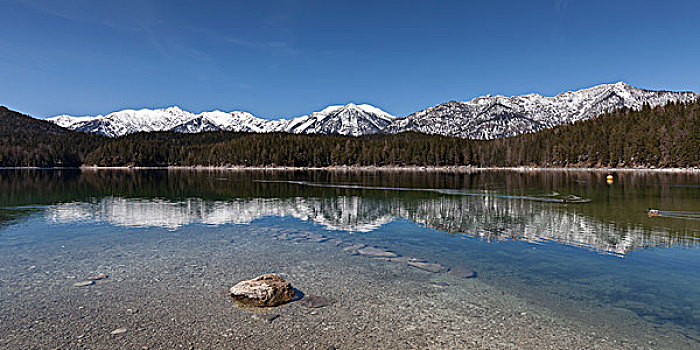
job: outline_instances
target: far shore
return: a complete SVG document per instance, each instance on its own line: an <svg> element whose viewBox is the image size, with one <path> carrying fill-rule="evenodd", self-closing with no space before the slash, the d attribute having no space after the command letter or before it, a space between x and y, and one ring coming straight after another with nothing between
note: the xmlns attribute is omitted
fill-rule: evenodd
<svg viewBox="0 0 700 350"><path fill-rule="evenodd" d="M182 166L148 167L124 166L114 167L82 166L80 167L0 167L0 170L61 170L78 169L87 171L110 170L155 170L220 171L325 171L396 172L445 172L464 173L486 171L539 172L541 171L564 172L654 172L683 173L700 173L700 168L645 168L641 167L629 168L616 168L602 167L598 168L576 167L483 167L461 166L442 166L438 167L432 166L427 167L413 166L341 166L319 167L293 167L289 166L273 167L237 166Z"/></svg>

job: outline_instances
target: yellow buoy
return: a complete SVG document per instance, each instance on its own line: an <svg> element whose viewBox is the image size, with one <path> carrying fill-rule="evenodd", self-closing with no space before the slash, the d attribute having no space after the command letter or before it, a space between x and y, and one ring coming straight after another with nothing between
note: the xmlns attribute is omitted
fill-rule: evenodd
<svg viewBox="0 0 700 350"><path fill-rule="evenodd" d="M613 177L612 175L608 175L606 178L606 182L609 184L612 184L613 182Z"/></svg>

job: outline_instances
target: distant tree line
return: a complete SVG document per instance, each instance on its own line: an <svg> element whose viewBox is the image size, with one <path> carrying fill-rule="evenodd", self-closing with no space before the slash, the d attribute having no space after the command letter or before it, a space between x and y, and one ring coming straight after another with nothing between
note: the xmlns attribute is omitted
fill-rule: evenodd
<svg viewBox="0 0 700 350"><path fill-rule="evenodd" d="M559 167L700 167L700 101L688 104L673 103L653 109L647 106L638 111L622 110L589 120L506 139L480 141L408 132L394 135L382 134L358 137L277 133L261 134L222 132L187 134L168 132L140 133L112 139L70 131L5 109L0 109L0 166L43 166L48 167L89 165L110 166L273 166L317 167L336 166L466 166L497 167L526 166Z"/></svg>

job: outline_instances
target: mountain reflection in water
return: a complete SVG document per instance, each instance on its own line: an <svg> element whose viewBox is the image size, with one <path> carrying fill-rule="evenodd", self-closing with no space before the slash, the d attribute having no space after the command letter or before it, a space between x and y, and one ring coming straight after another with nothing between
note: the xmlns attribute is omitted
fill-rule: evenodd
<svg viewBox="0 0 700 350"><path fill-rule="evenodd" d="M569 245L588 247L603 252L622 255L635 248L674 244L694 244L696 240L685 240L662 231L649 231L632 226L622 230L615 226L551 205L544 205L523 200L505 200L500 198L444 196L410 200L369 198L357 196L340 196L329 198L254 198L225 201L209 201L198 198L190 198L179 201L114 197L106 197L90 203L70 203L51 206L46 211L47 218L57 223L74 223L80 221L104 222L116 225L146 227L151 226L162 227L174 230L184 225L193 224L221 225L226 224L246 224L265 217L291 217L321 225L326 229L353 232L370 232L398 218L403 218L436 230L458 234L464 234L490 240L513 239L535 242L550 240Z"/></svg>
<svg viewBox="0 0 700 350"><path fill-rule="evenodd" d="M6 223L17 222L22 213L8 213L8 208L24 209L29 213L39 210L28 206L47 205L41 209L47 218L56 223L101 222L125 226L162 227L174 230L189 224L221 225L226 224L246 224L265 217L291 217L317 224L326 229L358 233L370 232L397 219L405 219L435 230L493 241L511 239L539 242L551 240L567 245L580 246L620 256L639 248L673 245L696 246L700 228L697 221L672 218L650 218L646 216L647 207L660 207L672 210L700 210L696 199L700 193L696 175L637 173L619 174L613 187L605 184L604 173L570 172L510 172L500 171L465 173L374 173L191 171L1 171L0 176L0 212L5 211ZM579 198L592 199L590 203L574 204L532 200L530 198L551 198L552 193ZM466 191L496 195L460 195Z"/></svg>

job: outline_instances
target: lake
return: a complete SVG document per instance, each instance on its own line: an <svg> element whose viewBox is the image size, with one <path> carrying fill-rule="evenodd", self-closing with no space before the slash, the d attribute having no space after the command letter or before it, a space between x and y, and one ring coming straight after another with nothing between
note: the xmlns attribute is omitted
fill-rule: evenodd
<svg viewBox="0 0 700 350"><path fill-rule="evenodd" d="M466 172L404 171L105 170L0 170L0 348L299 348L320 349L389 348L700 348L700 173L627 171L613 173L613 182L606 182L607 173L598 171L525 171L487 170ZM297 301L272 309L252 310L239 307L228 297L228 289L237 282L265 273L277 273L292 283L301 297L316 296L317 305ZM658 216L649 216L649 208L658 209Z"/></svg>

